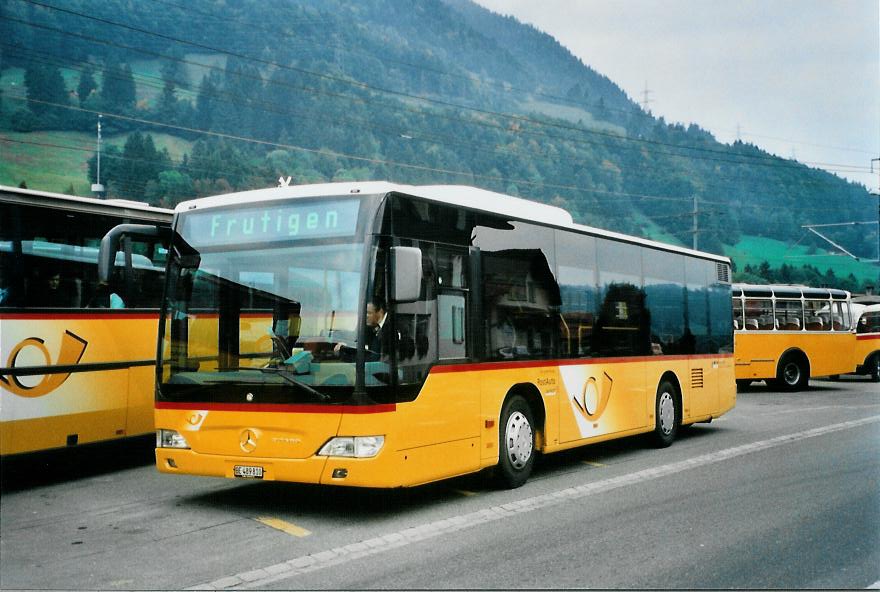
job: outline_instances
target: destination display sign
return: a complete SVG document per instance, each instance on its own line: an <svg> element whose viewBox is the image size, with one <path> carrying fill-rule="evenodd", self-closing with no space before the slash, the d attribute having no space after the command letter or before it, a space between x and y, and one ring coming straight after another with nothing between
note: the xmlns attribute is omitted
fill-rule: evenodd
<svg viewBox="0 0 880 592"><path fill-rule="evenodd" d="M193 247L254 244L282 241L352 236L356 230L360 201L355 199L311 201L302 203L266 204L238 209L212 210L182 214L182 234Z"/></svg>

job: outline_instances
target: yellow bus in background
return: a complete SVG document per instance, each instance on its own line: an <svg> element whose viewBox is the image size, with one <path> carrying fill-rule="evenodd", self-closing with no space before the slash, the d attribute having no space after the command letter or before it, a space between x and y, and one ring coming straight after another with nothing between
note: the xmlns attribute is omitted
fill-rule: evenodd
<svg viewBox="0 0 880 592"><path fill-rule="evenodd" d="M182 202L176 210L165 299L160 325L156 405L157 468L164 473L374 487L412 486L491 468L503 486L518 487L529 477L536 455L648 432L660 446L670 445L682 425L712 421L735 405L729 259L574 224L569 213L558 208L465 186L410 186L371 182L274 188Z"/></svg>
<svg viewBox="0 0 880 592"><path fill-rule="evenodd" d="M853 330L850 293L842 290L813 288L789 285L761 285L735 284L733 288L733 302L735 337L736 378L739 386L747 386L755 380L764 380L774 388L792 391L806 389L810 377L839 375L852 372L855 366L853 359L855 336Z"/></svg>
<svg viewBox="0 0 880 592"><path fill-rule="evenodd" d="M0 454L9 455L70 446L152 433L156 338L167 251L158 237L127 241L117 259L109 285L99 284L97 267L100 242L107 232L121 223L139 223L169 231L173 212L135 202L85 198L0 186Z"/></svg>
<svg viewBox="0 0 880 592"><path fill-rule="evenodd" d="M853 303L856 332L856 339L854 353L854 361L857 374L868 375L876 382L880 382L880 304L865 305Z"/></svg>

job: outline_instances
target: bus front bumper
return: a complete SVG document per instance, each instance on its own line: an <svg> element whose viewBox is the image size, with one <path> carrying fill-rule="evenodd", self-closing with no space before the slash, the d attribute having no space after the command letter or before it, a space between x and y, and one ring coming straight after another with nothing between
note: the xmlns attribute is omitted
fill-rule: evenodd
<svg viewBox="0 0 880 592"><path fill-rule="evenodd" d="M400 473L392 467L394 455L380 455L374 458L363 459L317 456L304 459L290 459L247 457L236 457L198 454L189 449L156 448L156 466L160 472L170 474L183 474L246 480L281 481L308 484L322 484L361 487L399 487L405 484L398 480Z"/></svg>

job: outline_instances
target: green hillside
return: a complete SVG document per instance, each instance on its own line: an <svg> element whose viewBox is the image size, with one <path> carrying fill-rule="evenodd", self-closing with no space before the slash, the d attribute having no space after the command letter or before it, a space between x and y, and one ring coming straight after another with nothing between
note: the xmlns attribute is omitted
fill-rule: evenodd
<svg viewBox="0 0 880 592"><path fill-rule="evenodd" d="M825 248L820 238L804 235L803 224L861 220L877 203L864 187L740 142L723 145L696 124L669 123L644 111L611 80L572 55L553 38L510 17L499 16L467 0L291 0L287 2L196 0L186 4L132 3L122 0L67 0L64 10L9 2L0 9L0 84L0 132L5 154L0 167L0 182L58 191L86 192L96 173L91 160L97 116L102 113L107 148L102 159L102 179L110 195L171 205L184 198L271 185L280 175L292 176L295 183L349 179L392 181L419 184L457 183L514 194L567 208L578 222L689 245L694 196L700 202L700 248L719 253L737 244L745 249L766 247L752 237L813 249ZM861 258L876 256L877 228L840 228L834 239ZM795 251L774 260L825 266L820 258L797 260ZM847 268L839 257L827 264Z"/></svg>
<svg viewBox="0 0 880 592"><path fill-rule="evenodd" d="M76 195L91 196L88 161L94 156L96 148L96 135L79 132L46 131L26 133L3 131L0 135L6 142L0 139L0 146L4 146L4 156L0 161L0 184L17 186L24 181L29 188L64 193L72 186ZM173 159L178 160L191 151L193 142L167 134L154 134L153 138L158 149L167 149ZM104 146L123 147L128 134L117 134L103 137Z"/></svg>
<svg viewBox="0 0 880 592"><path fill-rule="evenodd" d="M851 274L860 282L876 285L878 274L877 264L855 260L847 256L834 254L826 250L788 244L777 240L752 236L745 236L736 245L725 247L725 254L735 261L740 271L747 265L758 267L763 261L767 261L772 268L779 268L785 265L799 267L806 265L812 266L823 272L832 268L838 277L845 277Z"/></svg>

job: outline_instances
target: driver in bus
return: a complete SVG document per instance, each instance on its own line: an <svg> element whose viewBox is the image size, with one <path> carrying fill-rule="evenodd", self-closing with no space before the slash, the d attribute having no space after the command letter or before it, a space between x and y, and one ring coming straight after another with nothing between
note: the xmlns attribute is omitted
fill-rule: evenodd
<svg viewBox="0 0 880 592"><path fill-rule="evenodd" d="M388 352L389 348L387 347L388 341L387 337L391 331L385 329L385 324L387 319L387 315L384 302L377 298L373 298L367 305L366 313L367 335L367 342L366 346L367 350L377 355L381 356L383 352Z"/></svg>
<svg viewBox="0 0 880 592"><path fill-rule="evenodd" d="M385 327L388 317L384 300L378 297L373 297L367 304L365 317L366 329L366 347L368 361L376 360L390 352L390 329ZM342 359L354 359L356 348L340 342L335 345L334 350Z"/></svg>

